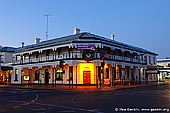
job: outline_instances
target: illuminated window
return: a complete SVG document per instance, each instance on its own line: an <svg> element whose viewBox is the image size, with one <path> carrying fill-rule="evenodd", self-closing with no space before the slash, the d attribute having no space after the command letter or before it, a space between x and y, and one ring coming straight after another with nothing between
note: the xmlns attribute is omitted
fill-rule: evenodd
<svg viewBox="0 0 170 113"><path fill-rule="evenodd" d="M63 76L62 69L58 69L57 71L56 69L56 80L63 80Z"/></svg>
<svg viewBox="0 0 170 113"><path fill-rule="evenodd" d="M152 80L152 74L149 74L149 79Z"/></svg>
<svg viewBox="0 0 170 113"><path fill-rule="evenodd" d="M18 81L18 69L15 69L15 77L14 81Z"/></svg>
<svg viewBox="0 0 170 113"><path fill-rule="evenodd" d="M106 68L106 77L104 78L109 78L109 68Z"/></svg>

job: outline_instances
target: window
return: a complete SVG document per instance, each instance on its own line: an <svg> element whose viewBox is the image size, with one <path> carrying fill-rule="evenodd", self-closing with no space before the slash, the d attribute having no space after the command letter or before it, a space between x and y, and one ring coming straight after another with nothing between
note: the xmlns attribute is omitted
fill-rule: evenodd
<svg viewBox="0 0 170 113"><path fill-rule="evenodd" d="M38 57L39 59L39 53L37 52L35 54L37 59Z"/></svg>
<svg viewBox="0 0 170 113"><path fill-rule="evenodd" d="M152 80L152 74L149 74L149 79Z"/></svg>
<svg viewBox="0 0 170 113"><path fill-rule="evenodd" d="M129 78L129 67L127 70L127 78Z"/></svg>
<svg viewBox="0 0 170 113"><path fill-rule="evenodd" d="M40 74L39 70L36 70L35 73L35 79L33 80L39 80L39 74Z"/></svg>
<svg viewBox="0 0 170 113"><path fill-rule="evenodd" d="M105 78L109 78L109 68L106 68L106 74Z"/></svg>
<svg viewBox="0 0 170 113"><path fill-rule="evenodd" d="M149 64L151 64L151 56L149 56Z"/></svg>
<svg viewBox="0 0 170 113"><path fill-rule="evenodd" d="M4 63L5 58L4 55L0 55L0 63Z"/></svg>
<svg viewBox="0 0 170 113"><path fill-rule="evenodd" d="M147 61L147 57L145 56L144 55L144 60Z"/></svg>
<svg viewBox="0 0 170 113"><path fill-rule="evenodd" d="M153 57L153 64L156 64L156 59L157 58Z"/></svg>
<svg viewBox="0 0 170 113"><path fill-rule="evenodd" d="M58 69L57 71L56 69L56 80L63 80L63 73L62 69Z"/></svg>
<svg viewBox="0 0 170 113"><path fill-rule="evenodd" d="M107 54L110 54L111 50L111 48L107 47Z"/></svg>
<svg viewBox="0 0 170 113"><path fill-rule="evenodd" d="M49 60L49 56L50 52L48 49L46 52L46 60Z"/></svg>
<svg viewBox="0 0 170 113"><path fill-rule="evenodd" d="M46 56L49 56L50 52L48 49L46 52Z"/></svg>
<svg viewBox="0 0 170 113"><path fill-rule="evenodd" d="M15 69L15 77L14 81L18 81L18 69Z"/></svg>

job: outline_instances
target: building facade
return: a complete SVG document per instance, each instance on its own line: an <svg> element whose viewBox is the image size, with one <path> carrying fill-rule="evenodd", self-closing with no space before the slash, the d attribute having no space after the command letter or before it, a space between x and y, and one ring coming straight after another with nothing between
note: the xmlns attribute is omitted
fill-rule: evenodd
<svg viewBox="0 0 170 113"><path fill-rule="evenodd" d="M15 48L11 47L0 47L0 84L2 84L6 83L11 82L12 70L12 54L15 50Z"/></svg>
<svg viewBox="0 0 170 113"><path fill-rule="evenodd" d="M170 79L170 58L166 58L164 59L157 59L157 64L159 68L159 72L158 77L159 81L163 81L162 80L164 81L166 79Z"/></svg>
<svg viewBox="0 0 170 113"><path fill-rule="evenodd" d="M62 37L40 42L40 39L36 38L35 40L35 44L30 45L19 48L14 52L13 57L13 67L12 84L61 84L84 85L97 85L101 84L103 85L128 84L132 84L149 81L157 81L156 73L147 72L147 66L156 66L156 58L157 54L154 53L141 48L136 47L116 41L114 40L114 36L110 39L93 34L85 32L80 33L78 29L73 35Z"/></svg>

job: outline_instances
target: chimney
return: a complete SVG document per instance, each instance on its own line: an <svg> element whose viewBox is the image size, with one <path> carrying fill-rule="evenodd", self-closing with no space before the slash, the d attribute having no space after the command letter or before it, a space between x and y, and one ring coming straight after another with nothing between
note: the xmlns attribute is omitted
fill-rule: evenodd
<svg viewBox="0 0 170 113"><path fill-rule="evenodd" d="M35 44L41 43L40 42L40 38L35 38L34 43Z"/></svg>
<svg viewBox="0 0 170 113"><path fill-rule="evenodd" d="M114 36L116 35L112 34L111 34L110 38L112 39L110 40L114 40Z"/></svg>
<svg viewBox="0 0 170 113"><path fill-rule="evenodd" d="M21 42L21 46L23 49L24 45L24 42Z"/></svg>
<svg viewBox="0 0 170 113"><path fill-rule="evenodd" d="M76 34L80 33L80 29L78 28L74 28L74 34Z"/></svg>

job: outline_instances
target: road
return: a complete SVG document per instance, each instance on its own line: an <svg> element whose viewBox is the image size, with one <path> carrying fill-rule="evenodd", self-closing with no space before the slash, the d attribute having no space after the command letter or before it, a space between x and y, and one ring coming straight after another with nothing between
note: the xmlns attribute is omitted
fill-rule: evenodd
<svg viewBox="0 0 170 113"><path fill-rule="evenodd" d="M170 112L170 84L165 84L167 85L153 86L141 87L137 88L125 89L109 91L100 90L98 91L89 91L67 90L53 90L31 89L27 89L7 88L0 88L0 113L105 113L134 112L140 112L138 113L145 112L149 112L148 113L152 112L163 113Z"/></svg>

